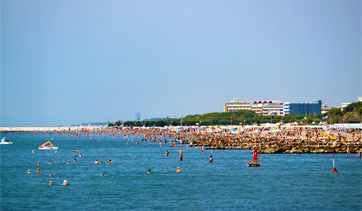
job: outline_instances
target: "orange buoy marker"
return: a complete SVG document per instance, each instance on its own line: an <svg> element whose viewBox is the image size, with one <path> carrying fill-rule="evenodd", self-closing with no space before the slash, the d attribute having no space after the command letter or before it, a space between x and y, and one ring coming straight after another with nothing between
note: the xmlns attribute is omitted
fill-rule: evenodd
<svg viewBox="0 0 362 211"><path fill-rule="evenodd" d="M333 143L333 170L330 172L335 173L339 172L338 171L335 167L334 156L334 147L335 143Z"/></svg>

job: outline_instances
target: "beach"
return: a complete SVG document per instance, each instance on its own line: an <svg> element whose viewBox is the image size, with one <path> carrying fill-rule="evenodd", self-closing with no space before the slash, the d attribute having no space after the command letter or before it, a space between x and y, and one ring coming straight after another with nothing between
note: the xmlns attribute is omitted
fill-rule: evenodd
<svg viewBox="0 0 362 211"><path fill-rule="evenodd" d="M28 127L0 128L0 132L24 132L43 133L51 133L64 134L70 136L72 132L77 136L96 133L116 136L121 134L136 135L140 135L154 142L162 142L167 137L172 138L171 141L176 142L190 146L199 146L208 149L253 149L261 153L267 153L271 154L278 153L341 153L355 153L362 152L362 132L360 124L351 125L321 126L282 126L268 125L258 126L205 126L199 127L195 126L185 127L127 127L113 128L88 126L68 127Z"/></svg>

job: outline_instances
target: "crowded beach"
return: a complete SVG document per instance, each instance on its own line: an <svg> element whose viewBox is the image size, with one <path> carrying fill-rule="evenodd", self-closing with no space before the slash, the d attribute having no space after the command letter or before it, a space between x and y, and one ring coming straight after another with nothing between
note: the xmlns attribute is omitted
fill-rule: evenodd
<svg viewBox="0 0 362 211"><path fill-rule="evenodd" d="M260 153L266 153L270 154L277 153L299 153L333 153L358 153L362 152L362 145L361 141L362 133L362 124L345 124L321 126L311 125L297 126L293 125L265 124L257 126L256 125L244 126L186 126L154 127L96 127L92 126L86 127L77 127L15 128L0 128L0 133L14 132L54 133L78 137L82 135L90 136L94 133L111 135L115 136L124 135L125 139L129 135L142 136L142 141L161 142L166 142L166 137L169 138L170 145L182 144L188 147L199 147L201 151L206 149L229 150L248 150L253 149Z"/></svg>

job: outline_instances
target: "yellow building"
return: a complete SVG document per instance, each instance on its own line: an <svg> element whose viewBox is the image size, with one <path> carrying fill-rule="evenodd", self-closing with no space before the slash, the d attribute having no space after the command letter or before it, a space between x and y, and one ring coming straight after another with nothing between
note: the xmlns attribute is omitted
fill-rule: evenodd
<svg viewBox="0 0 362 211"><path fill-rule="evenodd" d="M237 101L234 100L232 101L224 104L226 105L223 108L223 112L235 111L242 110L251 110L251 104L249 102Z"/></svg>

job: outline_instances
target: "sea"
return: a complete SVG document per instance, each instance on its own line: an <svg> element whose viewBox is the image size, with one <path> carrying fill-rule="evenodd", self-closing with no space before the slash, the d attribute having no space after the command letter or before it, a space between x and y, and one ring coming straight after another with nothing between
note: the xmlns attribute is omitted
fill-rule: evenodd
<svg viewBox="0 0 362 211"><path fill-rule="evenodd" d="M88 136L74 137L52 133L50 135L34 133L3 133L0 138L5 137L14 143L10 145L0 145L1 161L1 185L0 210L170 210L362 210L362 185L361 178L362 172L361 159L354 155L340 154L335 154L335 166L339 173L331 173L333 166L333 154L261 154L262 167L247 167L247 160L252 160L251 150L206 150L201 152L198 148L191 148L181 144L171 148L168 142L160 144L141 140L142 136L130 136L128 141L122 134L118 136L93 134ZM59 150L38 150L37 147L50 140L54 146L58 146ZM184 150L183 161L179 161L179 149ZM96 158L104 164L94 165ZM65 179L69 182L68 186L61 185ZM179 166L183 173L174 173ZM34 174L38 167L42 174ZM211 155L213 159L213 164L208 163ZM169 150L169 157L165 156L165 150ZM109 160L115 161L109 164L105 162ZM80 158L77 149L83 154ZM49 162L57 163L50 166ZM149 168L152 173L147 175ZM48 185L52 179L53 185ZM27 173L30 168L31 174Z"/></svg>

